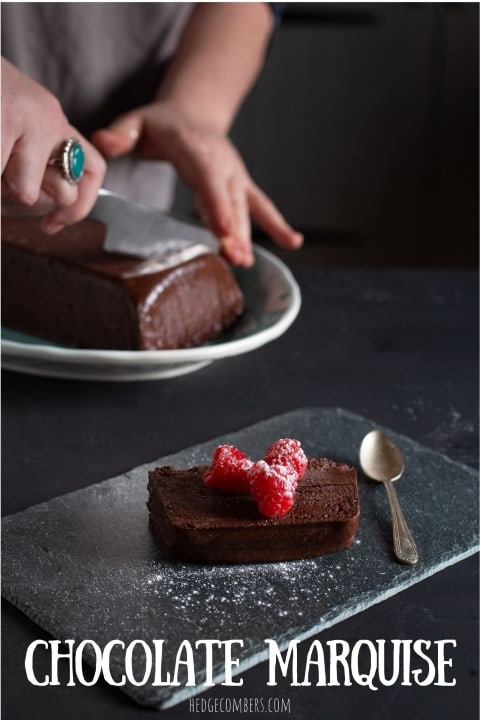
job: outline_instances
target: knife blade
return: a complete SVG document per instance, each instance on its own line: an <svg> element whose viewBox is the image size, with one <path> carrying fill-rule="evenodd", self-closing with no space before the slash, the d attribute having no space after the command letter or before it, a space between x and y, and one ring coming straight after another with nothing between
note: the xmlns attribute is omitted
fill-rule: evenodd
<svg viewBox="0 0 480 720"><path fill-rule="evenodd" d="M108 252L121 253L144 259L156 257L174 256L179 253L198 254L202 247L218 253L219 245L214 235L199 226L181 221L155 208L135 203L105 189L101 189L95 204L88 217L106 224L107 233L103 248Z"/></svg>

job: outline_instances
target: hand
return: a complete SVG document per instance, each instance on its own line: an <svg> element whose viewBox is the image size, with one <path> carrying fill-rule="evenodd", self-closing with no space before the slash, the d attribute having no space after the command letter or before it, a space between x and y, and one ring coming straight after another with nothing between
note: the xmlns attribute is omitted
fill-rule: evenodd
<svg viewBox="0 0 480 720"><path fill-rule="evenodd" d="M182 180L194 191L197 210L203 222L219 239L222 251L232 263L249 267L253 262L250 217L279 245L288 248L299 248L303 241L302 236L291 228L274 205L252 179L238 153L228 138L220 132L197 124L168 103L159 101L120 117L111 127L96 131L92 139L93 144L107 157L115 157L136 151L144 158L166 160L173 164Z"/></svg>
<svg viewBox="0 0 480 720"><path fill-rule="evenodd" d="M2 166L2 213L12 215L32 215L45 216L42 222L44 231L52 234L86 216L94 203L105 173L105 161L94 147L83 138L68 122L57 99L49 92L2 58ZM77 185L72 185L65 180L59 168L48 166L49 159L59 154L64 144L71 136L80 139L85 155L85 167L83 176Z"/></svg>

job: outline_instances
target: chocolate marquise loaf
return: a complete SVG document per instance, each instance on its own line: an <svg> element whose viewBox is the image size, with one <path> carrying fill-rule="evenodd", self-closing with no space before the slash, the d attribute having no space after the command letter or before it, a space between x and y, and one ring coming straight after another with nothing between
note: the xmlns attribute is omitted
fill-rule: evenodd
<svg viewBox="0 0 480 720"><path fill-rule="evenodd" d="M144 260L102 250L107 228L102 223L86 219L52 237L43 234L38 219L2 219L2 323L8 327L66 345L84 348L136 350L151 350L193 347L213 339L234 322L244 309L243 295L227 263L217 254L202 246L196 246L172 265L171 258L164 262L161 257Z"/></svg>
<svg viewBox="0 0 480 720"><path fill-rule="evenodd" d="M353 467L324 458L309 458L306 472L298 485L293 508L280 518L268 519L260 516L255 501L247 495L226 495L207 488L202 481L207 466L198 466L182 471L168 466L156 468L149 473L148 491L149 495L148 504L151 526L160 544L171 556L183 560L208 564L276 562L314 557L344 549L353 543L358 526L360 514L356 471Z"/></svg>

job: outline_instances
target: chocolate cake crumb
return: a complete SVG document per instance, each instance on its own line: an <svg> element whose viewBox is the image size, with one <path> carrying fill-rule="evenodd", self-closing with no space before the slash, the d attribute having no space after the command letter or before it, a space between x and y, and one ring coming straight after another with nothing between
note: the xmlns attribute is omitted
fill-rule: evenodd
<svg viewBox="0 0 480 720"><path fill-rule="evenodd" d="M247 495L225 495L205 487L202 478L208 466L198 466L183 470L167 466L153 469L149 474L148 490L149 496L148 505L152 529L160 543L170 555L183 560L210 564L275 562L314 557L346 548L353 543L358 526L360 512L356 468L324 458L309 458L307 470L297 488L294 506L289 512L278 518L268 519L260 516L255 501Z"/></svg>

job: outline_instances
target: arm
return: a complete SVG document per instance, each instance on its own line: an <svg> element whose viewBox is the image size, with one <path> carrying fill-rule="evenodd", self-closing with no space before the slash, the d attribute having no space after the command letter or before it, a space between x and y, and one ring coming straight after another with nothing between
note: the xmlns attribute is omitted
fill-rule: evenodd
<svg viewBox="0 0 480 720"><path fill-rule="evenodd" d="M179 46L159 91L159 99L171 102L200 124L224 133L228 132L237 110L261 69L273 22L270 9L263 3L201 3L196 6L181 38Z"/></svg>
<svg viewBox="0 0 480 720"><path fill-rule="evenodd" d="M179 42L179 46L153 103L121 117L110 128L96 132L92 141L108 158L136 150L147 158L167 160L175 166L180 176L194 191L198 211L203 221L219 237L224 254L231 260L241 265L250 265L253 261L251 246L250 216L280 245L293 248L301 245L302 237L289 226L273 204L253 181L240 157L226 135L240 104L257 76L262 64L273 22L269 8L263 3L201 3L196 6Z"/></svg>

